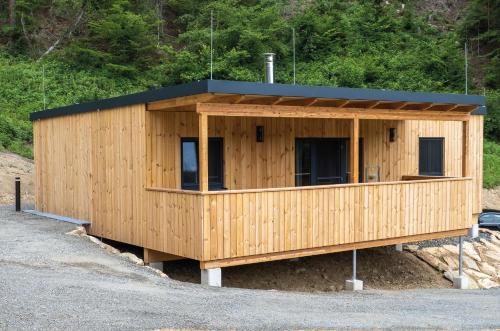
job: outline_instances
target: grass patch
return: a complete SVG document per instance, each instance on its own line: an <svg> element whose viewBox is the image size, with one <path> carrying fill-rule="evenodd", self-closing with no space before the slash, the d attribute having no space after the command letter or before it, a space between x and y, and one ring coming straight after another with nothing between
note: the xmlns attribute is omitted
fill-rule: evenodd
<svg viewBox="0 0 500 331"><path fill-rule="evenodd" d="M496 142L485 140L484 143L484 155L483 162L484 160L483 169L483 188L493 188L500 185L500 144Z"/></svg>

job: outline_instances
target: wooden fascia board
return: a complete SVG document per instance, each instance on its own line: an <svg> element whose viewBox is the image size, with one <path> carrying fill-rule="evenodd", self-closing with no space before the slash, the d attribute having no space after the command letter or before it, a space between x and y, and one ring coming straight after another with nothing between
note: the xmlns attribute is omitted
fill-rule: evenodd
<svg viewBox="0 0 500 331"><path fill-rule="evenodd" d="M413 111L386 109L339 108L333 107L297 106L267 105L229 104L207 103L198 103L195 110L199 113L205 113L211 116L257 117L278 117L301 118L336 118L351 119L355 118L364 119L407 120L438 120L461 121L468 120L470 113L460 113L440 111Z"/></svg>
<svg viewBox="0 0 500 331"><path fill-rule="evenodd" d="M170 99L152 102L147 103L146 109L150 111L163 110L167 110L171 108L178 108L187 107L195 105L200 102L207 102L214 97L214 93L205 93L201 94L190 96L181 97Z"/></svg>

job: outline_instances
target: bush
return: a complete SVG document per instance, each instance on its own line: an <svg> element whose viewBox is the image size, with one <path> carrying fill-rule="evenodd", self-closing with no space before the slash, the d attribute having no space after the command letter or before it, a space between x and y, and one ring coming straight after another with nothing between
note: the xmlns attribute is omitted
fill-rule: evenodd
<svg viewBox="0 0 500 331"><path fill-rule="evenodd" d="M488 188L493 188L500 185L500 144L490 141L485 140L484 144L483 173L483 187Z"/></svg>
<svg viewBox="0 0 500 331"><path fill-rule="evenodd" d="M485 118L484 134L486 138L500 143L500 91L493 91L487 93L487 98L486 102L487 110L487 114Z"/></svg>

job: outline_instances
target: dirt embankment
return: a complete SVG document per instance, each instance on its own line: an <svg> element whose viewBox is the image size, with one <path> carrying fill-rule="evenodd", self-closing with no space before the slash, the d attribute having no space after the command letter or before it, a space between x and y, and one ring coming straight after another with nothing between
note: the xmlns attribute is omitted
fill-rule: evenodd
<svg viewBox="0 0 500 331"><path fill-rule="evenodd" d="M352 277L352 252L343 252L295 259L223 268L222 278L223 286L227 287L308 292L324 292L339 291L344 289L344 282ZM396 252L393 246L360 250L357 254L357 278L363 280L365 289L375 289L396 290L426 288L451 288L452 283L443 278L441 273L436 270L410 252ZM178 280L196 283L200 283L199 263L189 260L174 261L165 264L164 272L171 278Z"/></svg>
<svg viewBox="0 0 500 331"><path fill-rule="evenodd" d="M14 202L15 182L15 177L21 177L21 190L22 196L21 196L23 203L33 203L34 199L34 165L32 160L10 153L0 152L0 204L10 204Z"/></svg>
<svg viewBox="0 0 500 331"><path fill-rule="evenodd" d="M483 197L482 195L483 203L483 209L493 209L500 210L500 186L493 189L483 189Z"/></svg>

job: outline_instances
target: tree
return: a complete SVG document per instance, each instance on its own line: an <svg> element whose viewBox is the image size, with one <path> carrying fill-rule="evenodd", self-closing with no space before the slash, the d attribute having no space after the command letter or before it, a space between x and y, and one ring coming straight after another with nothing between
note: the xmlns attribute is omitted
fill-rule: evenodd
<svg viewBox="0 0 500 331"><path fill-rule="evenodd" d="M15 0L9 0L9 24L13 29L15 26Z"/></svg>

